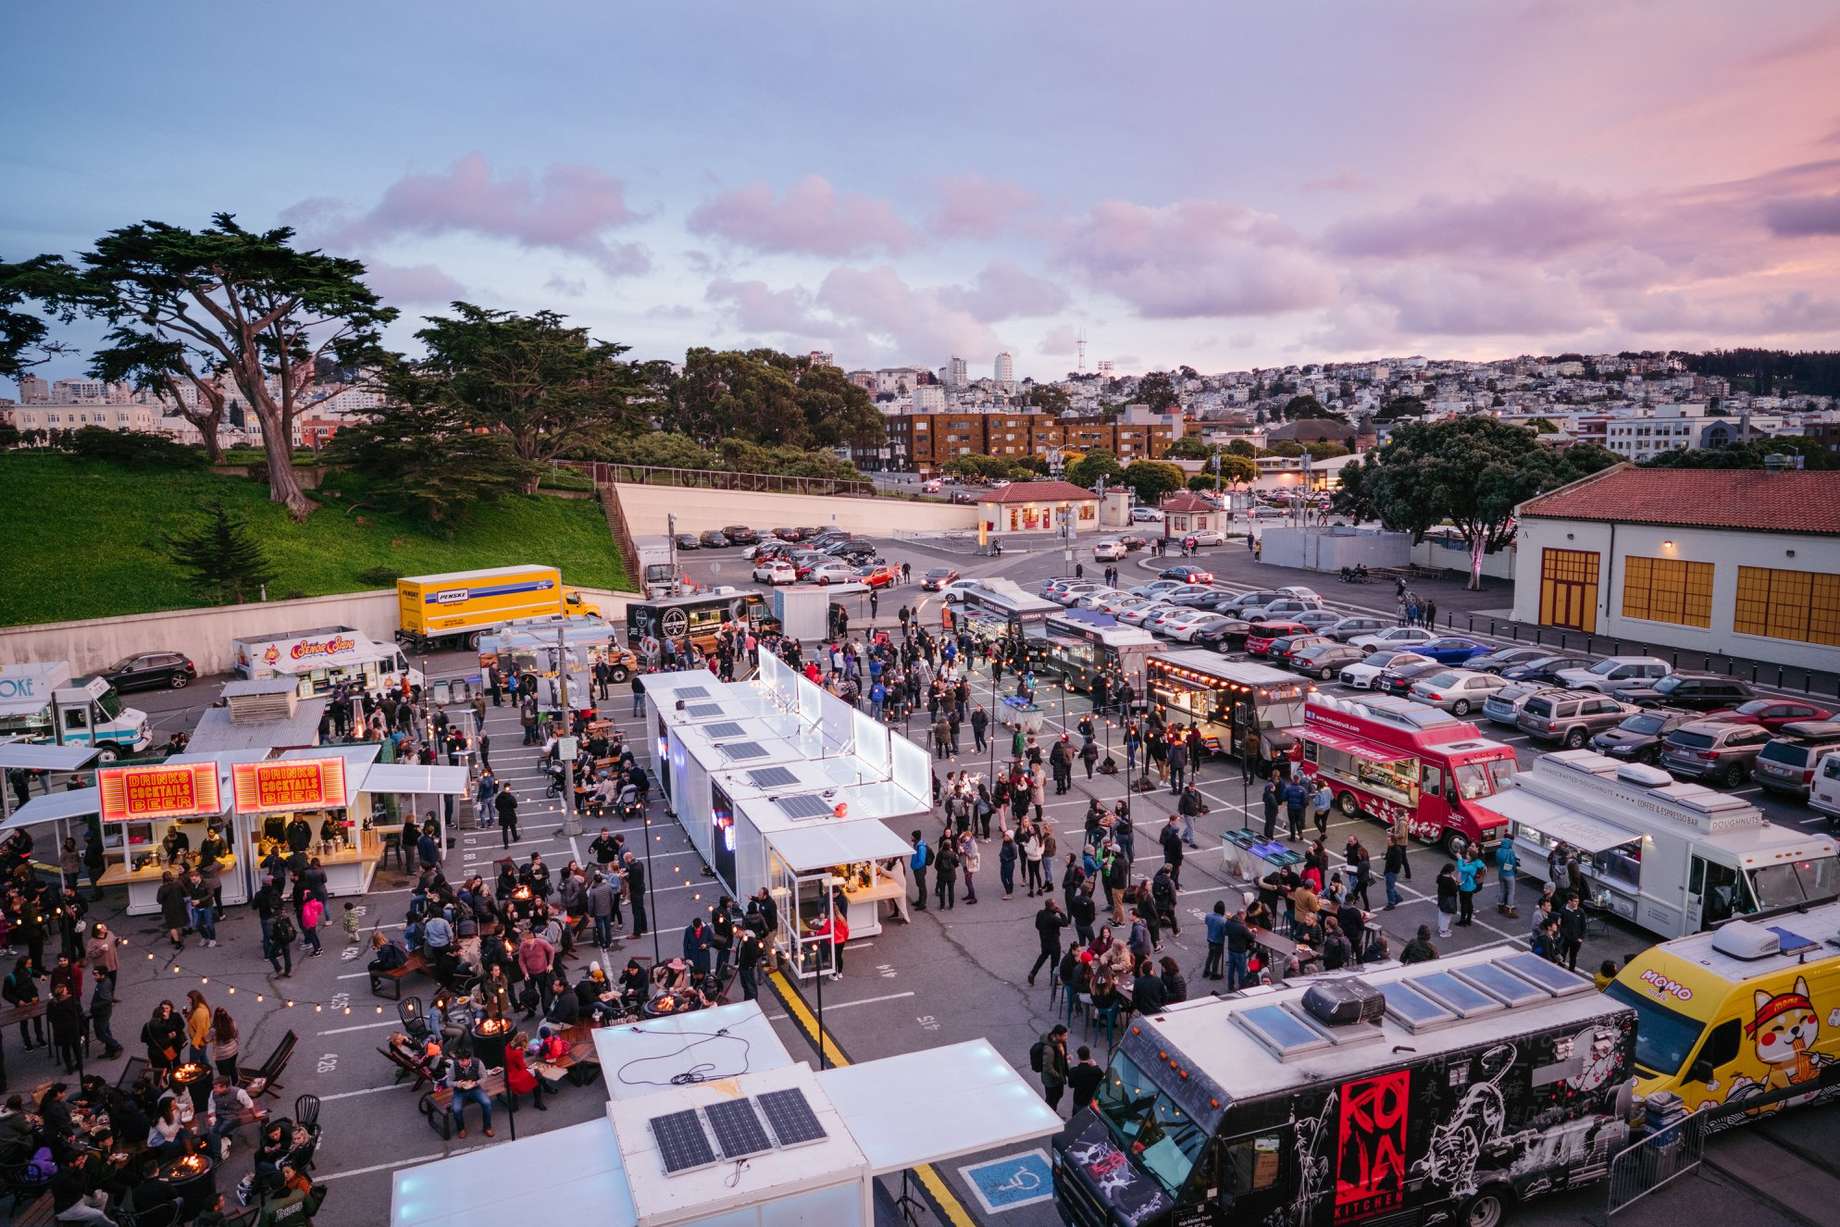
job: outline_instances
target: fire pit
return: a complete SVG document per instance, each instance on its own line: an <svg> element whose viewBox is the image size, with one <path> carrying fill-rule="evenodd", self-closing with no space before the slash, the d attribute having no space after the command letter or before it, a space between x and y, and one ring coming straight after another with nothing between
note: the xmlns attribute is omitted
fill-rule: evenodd
<svg viewBox="0 0 1840 1227"><path fill-rule="evenodd" d="M206 1111L213 1082L210 1069L200 1062L186 1062L176 1067L171 1076L173 1085L183 1093L189 1094L196 1111L202 1114Z"/></svg>
<svg viewBox="0 0 1840 1227"><path fill-rule="evenodd" d="M692 1008L693 997L688 990L661 993L646 1002L641 1011L646 1017L664 1017L687 1011Z"/></svg>
<svg viewBox="0 0 1840 1227"><path fill-rule="evenodd" d="M505 1062L505 1051L514 1027L512 1020L504 1018L484 1018L475 1023L470 1032L475 1054L486 1067L502 1067Z"/></svg>
<svg viewBox="0 0 1840 1227"><path fill-rule="evenodd" d="M176 1159L160 1168L156 1175L156 1179L169 1185L182 1208L179 1218L185 1220L194 1217L208 1206L215 1193L215 1165L208 1156L202 1153L191 1153Z"/></svg>

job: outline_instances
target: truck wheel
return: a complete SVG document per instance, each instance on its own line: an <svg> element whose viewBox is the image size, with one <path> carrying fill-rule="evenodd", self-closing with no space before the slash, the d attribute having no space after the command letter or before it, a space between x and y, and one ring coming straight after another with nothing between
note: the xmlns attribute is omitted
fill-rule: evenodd
<svg viewBox="0 0 1840 1227"><path fill-rule="evenodd" d="M115 762L119 756L119 749L114 744L105 744L98 746L98 760L105 763Z"/></svg>
<svg viewBox="0 0 1840 1227"><path fill-rule="evenodd" d="M170 687L175 690L182 689L188 685L189 681L188 676L183 673L175 673L170 680Z"/></svg>
<svg viewBox="0 0 1840 1227"><path fill-rule="evenodd" d="M1357 817L1360 811L1358 801L1352 793L1346 791L1337 796L1337 805L1341 813L1346 817L1351 819Z"/></svg>
<svg viewBox="0 0 1840 1227"><path fill-rule="evenodd" d="M1465 1202L1458 1213L1458 1222L1464 1227L1499 1227L1508 1218L1509 1204L1509 1195L1503 1186L1490 1186L1480 1191Z"/></svg>
<svg viewBox="0 0 1840 1227"><path fill-rule="evenodd" d="M1568 749L1578 749L1584 747L1586 740L1586 734L1583 728L1574 728L1569 730L1564 739L1564 746Z"/></svg>
<svg viewBox="0 0 1840 1227"><path fill-rule="evenodd" d="M468 635L466 641L469 650L478 651L485 632L475 632Z"/></svg>
<svg viewBox="0 0 1840 1227"><path fill-rule="evenodd" d="M616 666L612 669L611 676L611 680L613 684L624 684L630 680L630 671L623 666Z"/></svg>

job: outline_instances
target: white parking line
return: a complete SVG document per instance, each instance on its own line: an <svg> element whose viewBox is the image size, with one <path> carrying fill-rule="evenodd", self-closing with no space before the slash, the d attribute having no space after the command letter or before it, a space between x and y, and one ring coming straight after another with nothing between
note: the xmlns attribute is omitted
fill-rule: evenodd
<svg viewBox="0 0 1840 1227"><path fill-rule="evenodd" d="M916 992L906 992L830 1004L825 1009L830 1011L914 997ZM766 1015L769 1020L785 1020L790 1016L783 1013ZM846 945L845 950L855 948Z"/></svg>
<svg viewBox="0 0 1840 1227"><path fill-rule="evenodd" d="M322 1036L336 1035L366 1030L400 1026L400 1021L392 1019L381 1022L363 1024L320 1031L315 1034Z"/></svg>
<svg viewBox="0 0 1840 1227"><path fill-rule="evenodd" d="M321 1103L391 1091L408 1089L412 1084L399 1082L383 1086L348 1092L319 1096Z"/></svg>

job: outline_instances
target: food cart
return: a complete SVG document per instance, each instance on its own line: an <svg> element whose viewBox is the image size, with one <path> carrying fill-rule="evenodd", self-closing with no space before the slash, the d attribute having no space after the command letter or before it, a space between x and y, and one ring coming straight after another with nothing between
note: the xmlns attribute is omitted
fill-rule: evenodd
<svg viewBox="0 0 1840 1227"><path fill-rule="evenodd" d="M181 755L161 763L99 769L95 802L104 833L106 867L98 885L103 887L124 886L128 894L127 914L141 915L159 912L158 894L166 874L184 864L199 867L208 837L214 833L225 852L217 858L225 905L247 902L250 891L240 865L230 819L230 774L239 755ZM176 831L184 835L184 851L169 852L168 835Z"/></svg>
<svg viewBox="0 0 1840 1227"><path fill-rule="evenodd" d="M1287 754L1296 743L1295 728L1303 723L1304 702L1315 687L1296 676L1262 664L1227 660L1215 653L1194 648L1154 653L1145 662L1146 691L1149 700L1170 724L1196 726L1210 752L1242 757L1264 771Z"/></svg>
<svg viewBox="0 0 1840 1227"><path fill-rule="evenodd" d="M881 932L880 910L884 903L905 902L907 886L901 864L913 849L879 821L835 821L820 818L801 826L785 825L765 832L769 869L768 887L780 910L780 953L802 978L833 971L836 953L830 938L813 932L834 922L841 892L845 921L852 939ZM761 806L749 818L755 821L798 822Z"/></svg>
<svg viewBox="0 0 1840 1227"><path fill-rule="evenodd" d="M372 831L368 798L362 793L363 781L379 750L373 743L289 751L275 758L232 765L233 805L236 818L236 850L246 858L251 882L257 879L261 862L275 847L288 848L288 827L298 818L310 827L307 855L318 860L327 875L327 888L332 895L357 895L368 889L382 846Z"/></svg>
<svg viewBox="0 0 1840 1227"><path fill-rule="evenodd" d="M1047 649L1043 670L1057 676L1068 689L1091 693L1094 680L1103 675L1116 693L1116 685L1128 679L1140 694L1143 688L1146 661L1161 645L1154 635L1145 630L1118 622L1113 616L1090 610L1066 609L1049 616L1045 623Z"/></svg>
<svg viewBox="0 0 1840 1227"><path fill-rule="evenodd" d="M306 698L328 694L339 684L375 695L402 688L405 678L412 692L419 692L425 683L421 672L410 667L396 643L376 643L352 627L334 626L233 639L235 670L242 678L254 681L283 676L295 682L299 696Z"/></svg>
<svg viewBox="0 0 1840 1227"><path fill-rule="evenodd" d="M1058 604L1027 592L1012 581L997 579L982 580L978 588L965 590L960 600L941 602L941 629L948 637L964 633L1009 647L1013 653L1019 652L1027 668L1043 671L1047 665L1050 651L1048 618L1064 612Z"/></svg>

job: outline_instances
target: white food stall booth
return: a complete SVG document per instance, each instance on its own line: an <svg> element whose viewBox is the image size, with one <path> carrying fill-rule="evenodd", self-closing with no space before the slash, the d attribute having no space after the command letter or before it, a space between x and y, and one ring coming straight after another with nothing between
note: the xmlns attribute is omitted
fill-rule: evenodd
<svg viewBox="0 0 1840 1227"><path fill-rule="evenodd" d="M978 1040L820 1071L793 1059L754 1001L595 1031L594 1038L610 1098L604 1117L394 1172L391 1227L462 1227L540 1210L544 1221L616 1227L871 1227L876 1221L876 1179L1053 1136L1064 1123L987 1041ZM917 1103L950 1103L951 1112L914 1112Z"/></svg>
<svg viewBox="0 0 1840 1227"><path fill-rule="evenodd" d="M1549 877L1549 855L1559 843L1580 855L1589 905L1668 939L1700 931L1739 915L1805 905L1840 894L1840 845L1830 836L1772 823L1745 798L1676 780L1658 768L1622 762L1584 749L1544 754L1504 792L1471 802L1509 821L1522 872L1544 882Z"/></svg>

